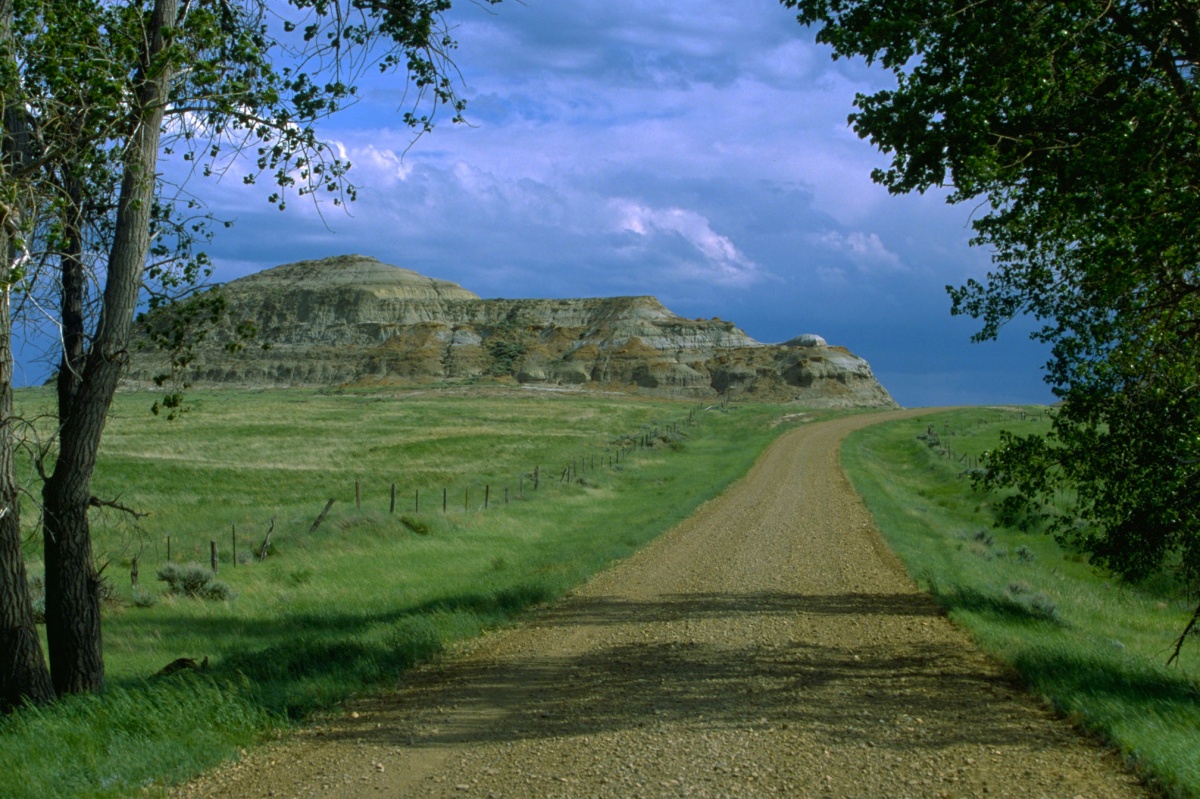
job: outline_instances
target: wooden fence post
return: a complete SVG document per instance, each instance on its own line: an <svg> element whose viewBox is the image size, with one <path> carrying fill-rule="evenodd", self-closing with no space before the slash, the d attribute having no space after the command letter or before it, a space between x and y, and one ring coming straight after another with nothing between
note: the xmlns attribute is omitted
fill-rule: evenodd
<svg viewBox="0 0 1200 799"><path fill-rule="evenodd" d="M419 514L419 489L415 489L414 500L414 512Z"/></svg>
<svg viewBox="0 0 1200 799"><path fill-rule="evenodd" d="M467 486L464 491L464 512L469 511L469 486Z"/></svg>
<svg viewBox="0 0 1200 799"><path fill-rule="evenodd" d="M484 508L486 511L489 507L490 495L490 484L485 484L485 497Z"/></svg>
<svg viewBox="0 0 1200 799"><path fill-rule="evenodd" d="M390 513L395 514L396 496L396 484L393 482L391 485Z"/></svg>
<svg viewBox="0 0 1200 799"><path fill-rule="evenodd" d="M260 562L264 561L269 551L270 540L275 524L275 519L273 516L259 551L259 558Z"/></svg>
<svg viewBox="0 0 1200 799"><path fill-rule="evenodd" d="M214 575L218 573L218 555L217 544L215 540L210 540L210 555L211 569Z"/></svg>
<svg viewBox="0 0 1200 799"><path fill-rule="evenodd" d="M535 466L534 475L534 490L536 491L539 486L540 470L540 466Z"/></svg>
<svg viewBox="0 0 1200 799"><path fill-rule="evenodd" d="M237 565L237 540L236 523L231 523L232 558L232 563L235 568Z"/></svg>
<svg viewBox="0 0 1200 799"><path fill-rule="evenodd" d="M356 510L361 510L361 486L360 481L356 480L355 483L355 492Z"/></svg>
<svg viewBox="0 0 1200 799"><path fill-rule="evenodd" d="M448 490L445 486L443 489L443 513L447 513L447 492Z"/></svg>
<svg viewBox="0 0 1200 799"><path fill-rule="evenodd" d="M166 558L167 562L171 562L171 535L167 533L166 540Z"/></svg>
<svg viewBox="0 0 1200 799"><path fill-rule="evenodd" d="M135 555L132 559L130 576L131 580L131 586L135 591L138 587L138 579L139 575L138 564L139 556Z"/></svg>
<svg viewBox="0 0 1200 799"><path fill-rule="evenodd" d="M307 533L311 534L315 532L321 524L334 503L335 499L331 498L310 527Z"/></svg>

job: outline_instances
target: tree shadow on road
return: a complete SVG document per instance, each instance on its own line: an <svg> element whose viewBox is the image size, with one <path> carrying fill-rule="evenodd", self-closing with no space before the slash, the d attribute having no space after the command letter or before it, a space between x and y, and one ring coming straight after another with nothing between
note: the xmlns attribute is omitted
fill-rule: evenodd
<svg viewBox="0 0 1200 799"><path fill-rule="evenodd" d="M1038 712L1010 677L951 636L923 636L917 627L942 613L926 595L853 593L820 596L783 593L727 594L674 594L648 601L580 597L541 612L532 622L535 637L595 628L590 638L609 642L560 655L536 652L504 659L470 657L424 670L390 703L374 704L360 724L350 721L330 733L390 745L436 746L595 734L654 725L675 725L700 730L756 729L789 730L818 745L867 744L901 750L942 747L958 743L1003 744L1048 734L1028 730L1029 714ZM804 617L822 618L822 629L829 631L829 617L845 617L847 630L833 642L805 637ZM799 620L779 637L769 636L760 642L735 634L744 625L776 625L774 616ZM694 642L680 623L723 625L732 632L728 645L716 634ZM853 625L887 624L888 635L860 638Z"/></svg>

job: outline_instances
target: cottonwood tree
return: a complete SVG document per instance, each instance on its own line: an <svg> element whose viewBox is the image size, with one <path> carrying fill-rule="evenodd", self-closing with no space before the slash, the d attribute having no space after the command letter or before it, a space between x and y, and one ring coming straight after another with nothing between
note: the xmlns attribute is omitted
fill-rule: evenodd
<svg viewBox="0 0 1200 799"><path fill-rule="evenodd" d="M404 119L418 134L430 130L439 108L448 106L456 122L465 106L453 90L452 40L444 16L450 0L123 0L0 0L0 98L4 123L0 164L0 283L6 289L0 305L0 708L104 687L99 575L92 557L89 510L115 502L92 494L91 483L108 409L128 356L135 313L153 283L152 306L183 298L204 275L208 260L194 248L207 235L209 219L180 185L189 178L236 172L247 183L266 182L270 201L283 209L289 196L327 195L335 204L355 196L343 162L319 137L316 124L356 99L356 82L368 69L398 74L410 89ZM20 493L14 465L21 442L13 410L12 355L13 307L36 313L48 292L56 296L52 316L62 345L57 377L57 417L51 445L34 451L33 464L40 474L49 678L33 623L21 552ZM164 156L192 170L171 169L175 183L165 181L159 162Z"/></svg>
<svg viewBox="0 0 1200 799"><path fill-rule="evenodd" d="M839 56L862 56L894 73L896 88L856 97L853 128L893 159L873 177L895 194L950 186L949 202L979 205L974 243L992 250L994 268L984 279L949 288L953 312L981 320L976 340L994 339L1007 321L1027 313L1043 323L1033 337L1051 345L1045 378L1062 402L1052 412L1052 430L1046 437L1009 434L989 459L985 487L1018 489L1002 508L1009 516L1042 517L1060 537L1085 549L1094 560L1133 580L1168 566L1193 582L1200 578L1200 206L1200 15L1193 0L1068 0L1016 3L999 0L783 0ZM1079 496L1074 510L1066 515L1048 510L1057 491L1065 488Z"/></svg>

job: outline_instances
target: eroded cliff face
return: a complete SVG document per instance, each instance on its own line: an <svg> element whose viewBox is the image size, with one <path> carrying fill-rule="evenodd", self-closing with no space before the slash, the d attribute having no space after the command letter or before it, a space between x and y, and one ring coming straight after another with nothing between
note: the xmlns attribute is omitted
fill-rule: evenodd
<svg viewBox="0 0 1200 799"><path fill-rule="evenodd" d="M815 336L802 336L783 345L763 345L727 321L683 319L670 312L651 296L563 300L485 300L453 283L436 280L359 255L286 264L230 283L223 288L230 312L195 353L190 375L194 385L304 386L468 380L486 378L552 386L566 386L696 398L730 395L767 400L792 400L816 407L895 406L864 360ZM133 357L128 383L143 386L166 369L163 355L144 350ZM240 352L230 354L225 345L236 340L236 326L247 320L257 326L258 336Z"/></svg>

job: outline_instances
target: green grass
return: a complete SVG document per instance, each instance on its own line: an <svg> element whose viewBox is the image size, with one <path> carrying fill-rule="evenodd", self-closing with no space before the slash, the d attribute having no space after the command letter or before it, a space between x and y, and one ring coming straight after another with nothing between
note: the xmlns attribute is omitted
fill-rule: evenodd
<svg viewBox="0 0 1200 799"><path fill-rule="evenodd" d="M1176 796L1200 796L1200 637L1187 643L1178 668L1164 665L1195 603L1168 580L1134 587L1090 566L1082 555L1060 548L1049 535L993 527L992 497L973 492L964 473L976 456L997 444L999 429L1027 432L1046 429L1046 418L1036 409L977 409L943 413L871 427L850 436L843 451L843 463L891 546L904 561L911 576L932 593L953 620L968 629L982 647L1017 670L1030 688L1075 722L1118 746L1150 781Z"/></svg>
<svg viewBox="0 0 1200 799"><path fill-rule="evenodd" d="M754 458L786 426L771 426L785 411L768 405L704 411L677 451L666 444L632 453L616 468L596 468L570 483L558 482L565 463L611 457L615 442L684 420L693 406L669 402L505 392L483 397L374 392L227 392L195 394L195 410L173 423L148 415L149 395L121 395L109 424L95 493L152 513L134 526L113 511L94 516L98 556L116 594L104 617L109 692L0 718L0 796L121 796L187 778L316 710L403 679L404 669L564 591L661 533L745 472ZM1167 585L1122 585L1044 535L991 528L990 499L972 492L963 474L977 454L995 445L998 429L1034 430L1046 423L1037 412L977 409L870 428L849 439L843 460L895 550L953 618L1065 714L1122 747L1144 772L1176 795L1200 797L1200 640L1189 643L1179 669L1162 665L1192 606ZM220 545L220 578L238 594L231 602L208 602L169 595L155 576L171 534L173 561L207 563L212 539ZM151 678L162 665L182 657L210 658L210 671ZM136 605L128 568L139 555L141 593L157 600L150 608ZM274 518L272 549L264 563L248 558ZM30 390L18 400L27 411L50 402L49 393ZM315 534L307 530L330 497L334 507ZM26 552L32 572L42 568L35 535ZM231 524L239 530L239 565L231 559ZM364 507L354 508L354 480L363 487ZM934 425L938 447L916 438ZM484 485L491 485L491 509L482 511ZM540 465L541 487L532 491L533 466ZM391 483L398 491L396 513L389 512ZM449 513L441 513L441 488L447 488Z"/></svg>
<svg viewBox="0 0 1200 799"><path fill-rule="evenodd" d="M7 797L119 796L186 778L302 717L359 693L392 686L412 664L436 656L449 644L510 621L530 605L552 599L660 534L741 475L770 441L788 426L772 424L786 412L771 405L700 411L696 427L682 427L695 404L508 391L473 397L412 393L287 391L195 393L194 410L174 422L149 415L149 394L120 395L109 422L93 493L151 514L134 525L113 510L93 516L97 555L114 595L106 606L104 639L109 691L0 719L0 795ZM168 534L173 562L208 564L211 540L219 544L219 576L237 595L230 601L206 601L168 594L154 574L165 561ZM673 424L681 427L681 440L630 451L611 469L615 443ZM209 658L210 670L153 679L155 672L178 657ZM48 391L22 392L18 401L27 415L52 400ZM31 573L42 570L33 528L26 552ZM262 563L251 557L274 519L270 550ZM589 465L571 482L559 482L566 463ZM330 497L337 501L319 529L308 530ZM138 557L140 592L131 588L129 567ZM238 564L232 558L232 527L238 528ZM362 486L363 508L355 509L355 480ZM397 510L390 512L391 483L397 486ZM35 521L32 503L21 509L27 522ZM483 511L484 485L490 485L490 509ZM533 467L540 466L540 488L533 490ZM448 513L442 513L442 488L447 489Z"/></svg>

